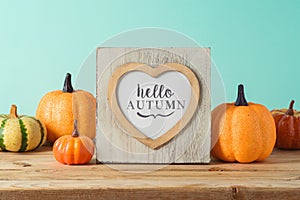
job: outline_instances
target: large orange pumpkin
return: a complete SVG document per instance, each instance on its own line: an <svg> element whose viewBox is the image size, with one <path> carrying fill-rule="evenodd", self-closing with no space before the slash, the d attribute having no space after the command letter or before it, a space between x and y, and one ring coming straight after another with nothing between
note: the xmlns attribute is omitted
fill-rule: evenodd
<svg viewBox="0 0 300 200"><path fill-rule="evenodd" d="M64 135L70 135L72 132L74 119L77 119L79 124L79 130L82 135L85 135L91 138L95 138L96 120L96 100L92 94L86 91L82 90L74 90L71 81L71 74L67 73L64 84L63 90L58 90L47 93L41 100L38 106L36 113L36 117L42 121L45 125L47 129L48 133L47 137L48 141L53 142L58 138Z"/></svg>
<svg viewBox="0 0 300 200"><path fill-rule="evenodd" d="M216 142L211 152L213 157L224 161L231 162L249 163L255 161L261 161L267 158L273 150L276 138L276 133L275 124L272 115L266 107L260 104L250 103L247 102L244 95L244 89L243 85L239 85L238 90L238 96L235 103L231 103L221 104L212 111L212 144Z"/></svg>
<svg viewBox="0 0 300 200"><path fill-rule="evenodd" d="M296 110L295 111L293 107L295 102L296 101L292 100L289 105L289 109L272 110L271 112L273 115L274 120L276 125L276 129L277 137L275 147L282 149L300 149L300 112Z"/></svg>

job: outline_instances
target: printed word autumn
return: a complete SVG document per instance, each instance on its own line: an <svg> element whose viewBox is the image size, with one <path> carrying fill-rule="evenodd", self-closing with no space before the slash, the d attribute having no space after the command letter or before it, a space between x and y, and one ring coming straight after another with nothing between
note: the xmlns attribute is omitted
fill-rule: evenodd
<svg viewBox="0 0 300 200"><path fill-rule="evenodd" d="M162 110L166 111L173 110L173 111L177 110L181 110L185 108L185 100L181 99L176 99L176 95L171 89L166 87L163 85L156 84L150 87L142 87L138 83L137 88L136 96L135 100L131 100L129 101L127 106L127 110Z"/></svg>

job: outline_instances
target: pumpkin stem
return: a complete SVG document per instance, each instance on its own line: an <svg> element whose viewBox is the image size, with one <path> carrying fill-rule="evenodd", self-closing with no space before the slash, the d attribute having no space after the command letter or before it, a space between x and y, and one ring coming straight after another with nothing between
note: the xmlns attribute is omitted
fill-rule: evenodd
<svg viewBox="0 0 300 200"><path fill-rule="evenodd" d="M19 118L19 116L17 114L17 106L13 104L10 109L10 110L9 118L16 119L14 118Z"/></svg>
<svg viewBox="0 0 300 200"><path fill-rule="evenodd" d="M238 87L238 95L237 99L235 103L235 106L248 106L248 104L245 98L244 87L241 83Z"/></svg>
<svg viewBox="0 0 300 200"><path fill-rule="evenodd" d="M74 91L71 80L71 74L69 73L67 73L65 79L63 89L63 90L61 91L70 93L74 92Z"/></svg>
<svg viewBox="0 0 300 200"><path fill-rule="evenodd" d="M290 103L289 108L286 113L288 115L294 116L292 115L294 115L294 111L293 107L295 102L293 99Z"/></svg>
<svg viewBox="0 0 300 200"><path fill-rule="evenodd" d="M74 120L74 131L73 129L72 137L79 137L79 133L77 124L77 120Z"/></svg>

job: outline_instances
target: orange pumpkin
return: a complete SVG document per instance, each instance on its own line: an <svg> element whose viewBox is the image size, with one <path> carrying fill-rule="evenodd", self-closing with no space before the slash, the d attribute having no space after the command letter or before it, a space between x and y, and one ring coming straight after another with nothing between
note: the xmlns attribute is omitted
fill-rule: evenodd
<svg viewBox="0 0 300 200"><path fill-rule="evenodd" d="M94 153L94 146L93 142L89 137L85 136L80 136L77 126L77 120L75 120L74 123L74 130L72 134L73 135L67 135L63 136L56 140L53 146L53 153L56 160L61 163L70 165L75 164L84 164L88 163L91 159Z"/></svg>
<svg viewBox="0 0 300 200"><path fill-rule="evenodd" d="M235 103L231 103L221 104L212 111L212 144L216 142L211 152L213 157L224 161L231 162L249 163L255 161L261 161L267 158L272 153L276 138L276 133L275 124L271 114L267 108L261 104L249 103L246 100L244 94L244 89L243 85L239 85L238 90L238 96Z"/></svg>
<svg viewBox="0 0 300 200"><path fill-rule="evenodd" d="M289 109L272 110L271 112L273 115L274 120L276 125L276 129L277 137L275 147L282 149L300 149L300 112L295 110L294 109L293 107L295 102L296 101L292 100L289 105Z"/></svg>
<svg viewBox="0 0 300 200"><path fill-rule="evenodd" d="M42 121L45 125L47 129L48 133L47 137L48 141L53 142L58 138L64 135L71 134L73 129L73 123L74 119L77 119L79 124L79 130L82 135L85 135L91 138L95 138L96 124L96 100L92 94L86 91L82 90L74 90L71 81L71 74L67 73L65 80L63 90L58 90L47 93L41 100L38 106L36 113L36 117Z"/></svg>

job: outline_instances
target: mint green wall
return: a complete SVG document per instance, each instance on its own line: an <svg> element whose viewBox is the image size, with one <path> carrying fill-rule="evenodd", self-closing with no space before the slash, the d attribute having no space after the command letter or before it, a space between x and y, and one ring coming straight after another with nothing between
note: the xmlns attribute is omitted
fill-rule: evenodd
<svg viewBox="0 0 300 200"><path fill-rule="evenodd" d="M78 73L80 66L87 56L96 46L112 36L124 31L142 27L160 27L176 30L193 38L202 46L208 46L212 48L212 58L219 69L224 81L228 101L235 101L237 83L244 83L246 88L248 100L265 104L270 108L287 106L291 98L296 98L296 107L300 109L300 82L298 78L300 74L299 48L300 44L300 1L294 0L254 0L250 1L232 0L183 0L179 1L169 0L109 0L105 1L97 0L76 1L72 0L23 0L0 0L0 66L1 70L0 89L0 113L8 113L11 102L19 105L19 112L34 115L36 107L40 99L46 92L56 89L61 89L64 76L66 72L71 72L75 77Z"/></svg>

